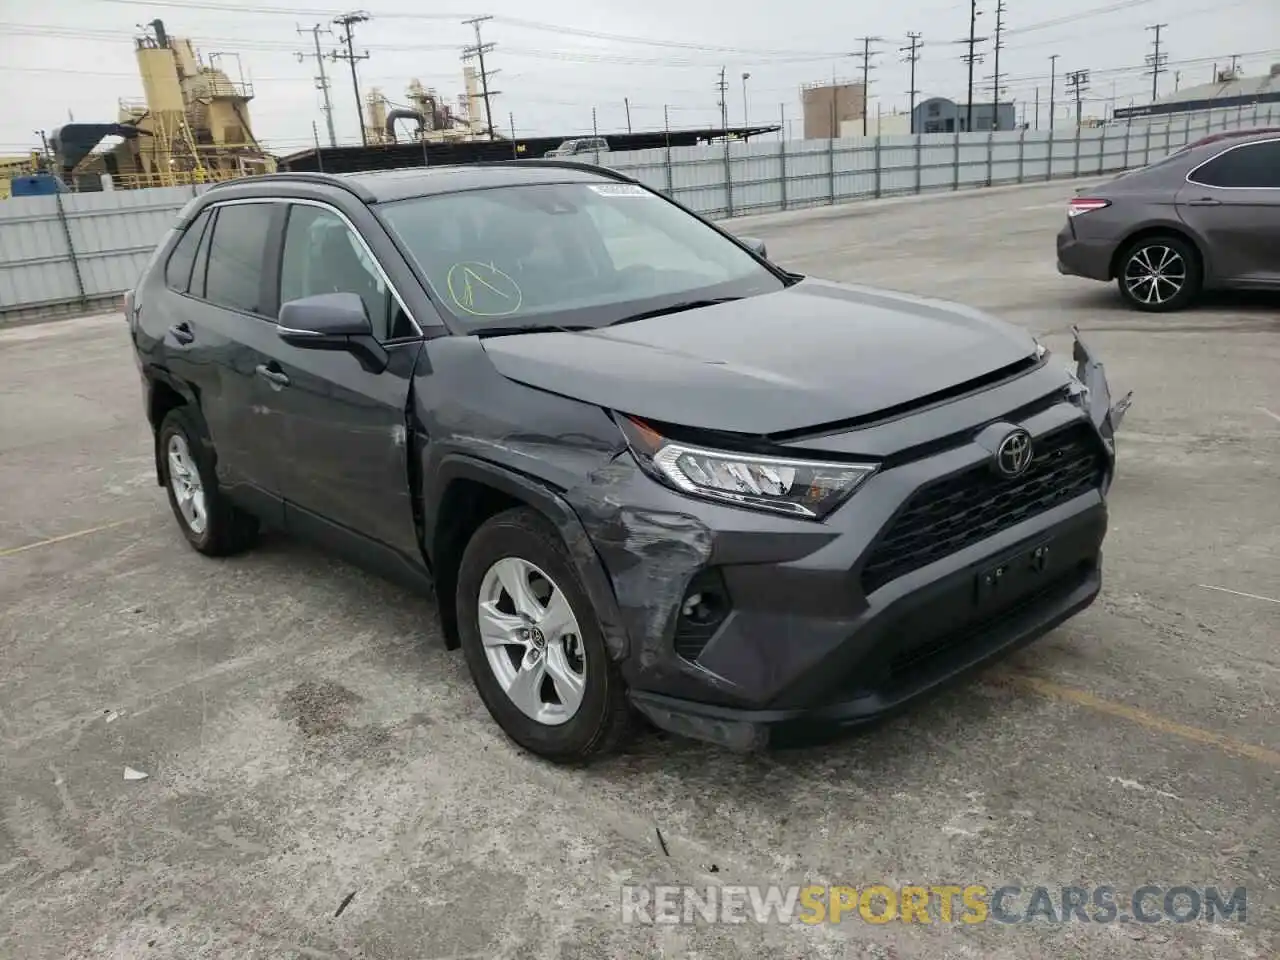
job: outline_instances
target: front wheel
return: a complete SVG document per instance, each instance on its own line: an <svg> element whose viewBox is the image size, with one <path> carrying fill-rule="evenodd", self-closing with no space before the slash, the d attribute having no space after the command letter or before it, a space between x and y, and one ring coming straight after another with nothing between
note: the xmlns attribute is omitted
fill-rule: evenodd
<svg viewBox="0 0 1280 960"><path fill-rule="evenodd" d="M466 547L459 570L456 603L461 643L475 686L493 718L513 742L554 762L577 763L617 750L629 734L632 715L618 667L607 651L595 614L558 533L540 514L529 508L516 508L493 517L480 527Z"/></svg>
<svg viewBox="0 0 1280 960"><path fill-rule="evenodd" d="M1126 301L1134 308L1148 312L1167 312L1181 309L1189 304L1199 291L1202 283L1202 272L1198 253L1191 244L1179 237L1166 235L1143 238L1130 245L1121 256L1117 278L1119 288Z"/></svg>

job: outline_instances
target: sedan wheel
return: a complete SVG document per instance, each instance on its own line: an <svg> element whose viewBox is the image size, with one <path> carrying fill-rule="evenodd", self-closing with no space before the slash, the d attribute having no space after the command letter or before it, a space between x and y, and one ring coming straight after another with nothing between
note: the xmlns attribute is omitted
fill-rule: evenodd
<svg viewBox="0 0 1280 960"><path fill-rule="evenodd" d="M204 490L199 471L184 437L176 433L170 436L167 450L170 486L182 518L192 533L198 536L204 533L207 523L207 510Z"/></svg>
<svg viewBox="0 0 1280 960"><path fill-rule="evenodd" d="M1196 250L1182 238L1170 235L1148 237L1138 241L1124 251L1117 271L1120 290L1131 306L1147 312L1165 312L1183 308L1198 292L1201 285L1201 266Z"/></svg>
<svg viewBox="0 0 1280 960"><path fill-rule="evenodd" d="M1125 267L1125 282L1133 298L1147 304L1160 305L1174 299L1182 290L1187 278L1187 266L1181 255L1170 247L1162 245L1144 246L1131 256Z"/></svg>
<svg viewBox="0 0 1280 960"><path fill-rule="evenodd" d="M581 705L586 681L586 658L578 622L562 589L539 567L516 557L507 557L491 565L482 580L477 615L480 635L487 660L497 682L516 707L528 717L542 724L559 725L571 720Z"/></svg>

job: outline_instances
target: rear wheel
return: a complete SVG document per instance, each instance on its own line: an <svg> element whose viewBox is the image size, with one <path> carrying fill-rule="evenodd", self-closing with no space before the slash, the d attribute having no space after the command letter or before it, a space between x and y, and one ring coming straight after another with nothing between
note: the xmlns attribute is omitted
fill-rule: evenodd
<svg viewBox="0 0 1280 960"><path fill-rule="evenodd" d="M197 551L212 556L228 555L242 551L252 545L258 532L258 521L230 503L217 487L212 457L193 418L184 407L176 407L163 418L157 435L162 473L171 506L184 536Z"/></svg>
<svg viewBox="0 0 1280 960"><path fill-rule="evenodd" d="M1198 253L1190 243L1177 236L1163 235L1142 238L1129 246L1121 256L1117 272L1117 283L1122 294L1132 307L1149 312L1167 312L1184 308L1198 294L1202 281L1202 272Z"/></svg>
<svg viewBox="0 0 1280 960"><path fill-rule="evenodd" d="M493 517L479 528L466 547L459 570L456 603L461 644L475 685L491 715L510 738L524 748L555 762L574 763L612 752L621 745L630 729L632 715L618 667L607 651L596 617L558 532L539 514L530 508L516 508Z"/></svg>

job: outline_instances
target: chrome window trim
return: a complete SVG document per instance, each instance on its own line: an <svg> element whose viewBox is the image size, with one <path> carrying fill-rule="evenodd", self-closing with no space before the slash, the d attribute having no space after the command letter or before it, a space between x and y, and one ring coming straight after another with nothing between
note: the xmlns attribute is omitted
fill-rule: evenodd
<svg viewBox="0 0 1280 960"><path fill-rule="evenodd" d="M1280 187L1259 186L1255 187L1242 187L1222 186L1209 184L1193 179L1193 175L1204 166L1235 150L1252 146L1280 143L1280 137L1274 137L1233 144L1229 146L1197 165L1185 175L1185 181L1189 184L1216 190L1276 190Z"/></svg>
<svg viewBox="0 0 1280 960"><path fill-rule="evenodd" d="M381 342L401 342L425 337L424 330L407 306L404 299L390 279L382 265L360 232L345 213L330 203L309 198L277 197L244 197L216 201L201 209L225 206L268 203L285 204L296 204L319 208L334 214L342 221L355 237L369 259L374 264L379 276L400 308L408 318L416 333L410 337L388 338ZM282 254L284 238L282 237Z"/></svg>

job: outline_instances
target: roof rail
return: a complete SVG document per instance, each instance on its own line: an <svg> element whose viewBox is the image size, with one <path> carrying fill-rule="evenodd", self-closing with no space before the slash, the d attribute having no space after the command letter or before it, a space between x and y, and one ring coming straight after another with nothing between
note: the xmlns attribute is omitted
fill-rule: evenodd
<svg viewBox="0 0 1280 960"><path fill-rule="evenodd" d="M230 185L250 186L262 182L293 183L305 183L335 187L352 194L365 203L375 202L375 195L358 183L360 181L321 172L276 172L278 173L259 174L227 181L221 181L211 185L210 190L224 188Z"/></svg>

